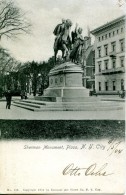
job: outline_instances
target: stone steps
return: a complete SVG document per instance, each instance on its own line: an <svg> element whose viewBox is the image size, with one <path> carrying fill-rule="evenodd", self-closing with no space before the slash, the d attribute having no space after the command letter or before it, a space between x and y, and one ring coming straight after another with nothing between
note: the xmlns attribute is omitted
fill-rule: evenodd
<svg viewBox="0 0 126 195"><path fill-rule="evenodd" d="M40 108L31 107L33 106L29 105L29 106L21 104L12 103L12 105L16 106L17 107L23 108L31 111L40 111Z"/></svg>
<svg viewBox="0 0 126 195"><path fill-rule="evenodd" d="M36 100L38 101L34 100L23 100L21 101L14 101L17 102L22 103L20 102L25 103L29 103L33 104L37 105L35 104L40 105L47 105L45 106L50 105L58 106L63 105L64 105L64 106L69 104L70 105L80 104L81 105L92 105L90 104L95 105L93 104L97 105L101 105L104 106L105 103L105 107L107 105L118 105L118 102L108 101L105 100L103 101L104 100L100 101L93 102L95 101L91 102L93 101L83 102L52 102L44 101L40 101Z"/></svg>
<svg viewBox="0 0 126 195"><path fill-rule="evenodd" d="M33 100L25 100L21 101L14 101L12 104L12 105L26 109L33 111L101 111L118 110L123 109L123 106L119 105L118 103L112 102L100 102L102 101L95 103L97 102L73 102L44 102Z"/></svg>
<svg viewBox="0 0 126 195"><path fill-rule="evenodd" d="M54 102L59 102L57 101L62 102L85 102L96 101L100 101L100 97L95 97L97 96L93 97L95 96L87 97L56 97L42 96L37 96L36 95L35 100L39 101Z"/></svg>
<svg viewBox="0 0 126 195"><path fill-rule="evenodd" d="M32 102L18 101L14 101L13 105L14 104L26 106L30 106L36 108L41 108L41 105L32 103Z"/></svg>
<svg viewBox="0 0 126 195"><path fill-rule="evenodd" d="M35 101L24 100L22 101L14 101L14 103L18 104L27 105L31 105L32 107L41 108L42 106L51 107L68 107L69 105L69 107L73 106L71 107L76 106L95 106L100 107L100 106L104 107L109 106L114 106L114 107L119 105L118 103L114 102L101 102L103 101L97 102L85 102L79 103L81 102L77 103L79 102L41 102L40 100L40 102L33 100Z"/></svg>

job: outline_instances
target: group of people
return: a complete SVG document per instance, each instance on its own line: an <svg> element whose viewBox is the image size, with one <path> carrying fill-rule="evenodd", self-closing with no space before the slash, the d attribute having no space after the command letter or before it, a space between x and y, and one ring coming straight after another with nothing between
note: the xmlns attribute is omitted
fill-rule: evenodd
<svg viewBox="0 0 126 195"><path fill-rule="evenodd" d="M21 97L21 99L27 99L27 92L25 91L21 91L21 95L20 93Z"/></svg>
<svg viewBox="0 0 126 195"><path fill-rule="evenodd" d="M56 37L55 36L54 49L58 47L58 43L60 43L62 46L64 50L64 56L69 55L69 58L73 61L77 60L82 54L82 48L84 45L84 39L82 35L82 28L78 27L78 24L76 24L75 30L71 32L71 36L70 37L70 32L72 24L71 20L67 19L68 20L62 19L62 23L57 25L55 28L53 33ZM60 51L60 48L59 49Z"/></svg>

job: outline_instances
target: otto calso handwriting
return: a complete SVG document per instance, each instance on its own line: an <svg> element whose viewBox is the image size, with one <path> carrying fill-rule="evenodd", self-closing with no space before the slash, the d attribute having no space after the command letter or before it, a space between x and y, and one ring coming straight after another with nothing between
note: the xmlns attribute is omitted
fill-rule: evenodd
<svg viewBox="0 0 126 195"><path fill-rule="evenodd" d="M106 171L108 164L109 163L106 163L99 167L96 163L92 164L87 167L79 167L74 165L74 163L67 165L64 169L62 173L65 177L65 175L74 176L82 176L80 175L89 176L108 176L113 174L115 174L111 172L107 172L107 169Z"/></svg>

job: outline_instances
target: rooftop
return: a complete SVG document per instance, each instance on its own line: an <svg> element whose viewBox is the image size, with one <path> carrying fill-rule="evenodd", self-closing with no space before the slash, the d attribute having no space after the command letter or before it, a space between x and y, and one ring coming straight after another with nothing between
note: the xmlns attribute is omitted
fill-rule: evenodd
<svg viewBox="0 0 126 195"><path fill-rule="evenodd" d="M106 24L103 25L91 31L92 34L94 35L98 33L100 31L106 29L106 28L111 26L112 25L117 24L115 23L121 22L126 20L126 15L124 15L111 21L106 23Z"/></svg>

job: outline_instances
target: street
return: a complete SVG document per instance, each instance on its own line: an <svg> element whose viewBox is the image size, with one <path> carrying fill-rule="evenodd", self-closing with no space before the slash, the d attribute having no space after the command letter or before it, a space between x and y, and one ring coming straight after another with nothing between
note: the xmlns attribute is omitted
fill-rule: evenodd
<svg viewBox="0 0 126 195"><path fill-rule="evenodd" d="M4 101L0 101L0 119L11 119L34 120L89 120L87 119L96 120L125 120L125 112L124 108L123 110L105 111L49 111L35 112L27 110L22 108L16 107L12 105L10 110L8 109L6 109L6 102ZM124 104L125 103L120 102L120 104Z"/></svg>

